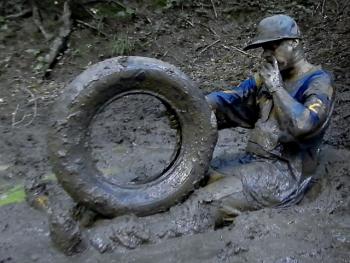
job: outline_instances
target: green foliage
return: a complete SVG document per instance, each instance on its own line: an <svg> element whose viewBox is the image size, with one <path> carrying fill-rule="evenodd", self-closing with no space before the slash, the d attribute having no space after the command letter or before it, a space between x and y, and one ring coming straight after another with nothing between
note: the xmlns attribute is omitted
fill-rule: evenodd
<svg viewBox="0 0 350 263"><path fill-rule="evenodd" d="M24 187L21 185L19 185L12 188L6 192L0 195L0 206L7 205L9 204L23 202L25 199L25 194Z"/></svg>
<svg viewBox="0 0 350 263"><path fill-rule="evenodd" d="M118 36L114 36L111 42L111 50L112 56L130 55L131 52L135 49L135 45L134 41L130 40L128 36L126 35L120 35Z"/></svg>

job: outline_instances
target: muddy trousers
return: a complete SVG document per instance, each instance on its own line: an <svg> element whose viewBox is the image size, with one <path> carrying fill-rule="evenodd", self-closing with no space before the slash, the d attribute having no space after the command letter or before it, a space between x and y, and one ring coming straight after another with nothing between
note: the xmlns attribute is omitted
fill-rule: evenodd
<svg viewBox="0 0 350 263"><path fill-rule="evenodd" d="M241 192L242 188L241 180L233 176L229 176L209 184L206 186L197 190L183 203L175 206L166 212L144 217L138 217L131 215L127 215L115 218L109 226L113 229L102 231L109 234L109 240L113 240L115 244L129 248L133 248L143 243L154 243L162 239L164 239L213 230L217 227L222 225L226 222L232 221L233 218L239 214L241 209L247 209L249 204L245 200Z"/></svg>
<svg viewBox="0 0 350 263"><path fill-rule="evenodd" d="M277 160L261 158L254 158L252 162L234 167L228 175L208 184L204 187L197 190L183 203L175 206L166 212L150 216L139 218L135 216L125 216L114 219L116 224L113 227L114 240L127 247L131 247L140 243L155 242L160 239L175 237L183 235L198 233L210 230L229 222L242 211L258 209L264 207L288 206L297 203L303 196L306 188L304 184L299 184L299 180L292 173L289 168L288 163Z"/></svg>

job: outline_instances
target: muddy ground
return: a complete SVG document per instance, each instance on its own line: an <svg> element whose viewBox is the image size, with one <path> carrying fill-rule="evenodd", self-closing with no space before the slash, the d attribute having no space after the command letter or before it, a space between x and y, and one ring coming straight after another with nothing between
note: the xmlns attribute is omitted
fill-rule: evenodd
<svg viewBox="0 0 350 263"><path fill-rule="evenodd" d="M88 5L88 12L78 5L73 11L74 27L68 43L68 48L53 69L49 77L42 79L43 60L50 44L38 30L30 14L19 18L5 17L28 8L27 2L19 1L1 1L0 6L0 133L0 262L239 262L350 262L350 186L349 169L350 150L349 114L350 104L349 31L349 16L350 4L346 1L327 0L323 1L206 1L123 1L125 7L96 4ZM56 184L48 160L46 144L50 107L55 99L63 90L64 86L89 65L116 55L137 55L158 58L177 66L198 83L204 94L241 81L257 68L256 57L260 54L258 50L246 55L235 49L243 47L253 35L255 23L265 16L274 13L284 13L295 17L301 28L308 57L315 64L320 64L334 73L337 101L332 122L326 136L317 175L318 180L301 204L287 209L267 209L245 213L237 217L231 225L212 231L164 240L155 244L147 244L132 250L120 247L111 252L100 253L90 245L83 253L68 257L59 252L50 242L46 211L47 198L36 199L29 194L25 203L23 188L29 193L44 191L46 186ZM111 169L122 169L124 175L132 174L142 178L147 170L155 174L167 163L173 149L175 134L159 106L156 111L152 106L155 102L145 98L146 106L133 109L132 103L116 105L121 120L107 112L92 125L92 145L97 144L93 151L107 177ZM246 131L242 129L227 129L220 132L212 163L212 167L224 170L225 164L244 151ZM48 31L55 34L60 24L58 18L62 9L61 0L55 5L42 0L39 7L42 11L43 24ZM117 122L125 123L124 130L120 128L123 140L107 136ZM149 129L140 137L132 138L133 131ZM113 160L115 152L124 154L120 160ZM127 176L116 180L132 180ZM82 21L94 27L89 27L78 21ZM105 144L98 143L105 138Z"/></svg>

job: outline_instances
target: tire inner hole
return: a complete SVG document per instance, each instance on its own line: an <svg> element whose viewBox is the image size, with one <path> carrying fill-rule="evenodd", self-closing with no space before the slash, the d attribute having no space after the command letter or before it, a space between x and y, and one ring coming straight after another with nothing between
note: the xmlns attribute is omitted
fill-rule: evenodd
<svg viewBox="0 0 350 263"><path fill-rule="evenodd" d="M154 96L146 94L129 94L112 101L105 106L100 112L95 115L90 125L89 134L89 141L92 157L96 162L96 166L107 180L118 185L127 185L144 184L152 181L160 177L164 171L170 167L176 156L179 145L179 124L175 115L166 107L162 101Z"/></svg>

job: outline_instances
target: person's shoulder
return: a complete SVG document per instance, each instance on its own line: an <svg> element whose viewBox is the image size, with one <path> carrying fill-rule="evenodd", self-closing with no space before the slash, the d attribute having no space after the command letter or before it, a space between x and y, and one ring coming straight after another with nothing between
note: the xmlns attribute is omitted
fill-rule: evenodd
<svg viewBox="0 0 350 263"><path fill-rule="evenodd" d="M320 66L316 67L315 68L310 74L310 75L312 82L321 82L330 86L333 86L334 81L334 77L332 72L328 70L324 69Z"/></svg>
<svg viewBox="0 0 350 263"><path fill-rule="evenodd" d="M326 70L321 67L316 68L313 72L311 72L309 76L308 87L304 95L317 94L321 94L326 95L329 99L333 97L334 91L334 79L333 75L330 71Z"/></svg>

